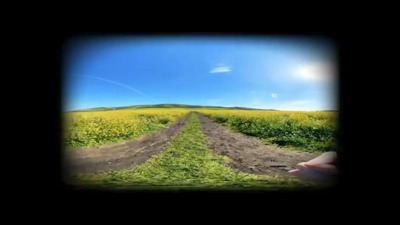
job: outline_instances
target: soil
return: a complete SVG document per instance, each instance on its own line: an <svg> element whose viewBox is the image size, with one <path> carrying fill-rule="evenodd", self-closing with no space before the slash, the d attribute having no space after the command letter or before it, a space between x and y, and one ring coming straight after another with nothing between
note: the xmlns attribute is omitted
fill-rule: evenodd
<svg viewBox="0 0 400 225"><path fill-rule="evenodd" d="M247 136L230 130L220 125L215 123L205 116L196 112L196 114L199 118L202 130L207 138L208 146L215 154L224 155L231 159L229 166L234 169L244 172L258 174L273 175L290 176L288 171L296 168L297 163L308 161L320 155L321 153L298 152L293 150L272 145L266 145L256 138Z"/></svg>
<svg viewBox="0 0 400 225"><path fill-rule="evenodd" d="M135 139L114 144L104 145L99 147L84 149L76 149L65 153L64 157L65 173L68 175L74 174L97 173L115 170L129 169L133 168L149 159L152 156L160 152L177 134L186 123L191 113L190 113L168 127L161 129L154 133L142 136Z"/></svg>

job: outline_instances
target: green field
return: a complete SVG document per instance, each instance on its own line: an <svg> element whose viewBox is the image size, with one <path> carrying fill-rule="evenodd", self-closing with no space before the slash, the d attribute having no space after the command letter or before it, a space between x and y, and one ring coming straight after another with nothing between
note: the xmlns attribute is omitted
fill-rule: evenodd
<svg viewBox="0 0 400 225"><path fill-rule="evenodd" d="M336 149L336 140L338 121L338 112L303 112L281 111L267 111L257 110L253 111L237 110L221 110L203 109L198 111L203 113L214 121L243 134L259 138L268 144L276 144L280 146L285 146L304 151L332 151Z"/></svg>
<svg viewBox="0 0 400 225"><path fill-rule="evenodd" d="M321 152L335 150L335 145L338 116L338 112L302 112L251 110L204 107L198 108L169 108L169 104L161 107L110 109L69 112L64 114L65 127L64 138L64 146L68 149L80 151L90 147L134 139L141 135L148 134L167 127L190 112L200 112L212 120L234 131L261 139L264 143L283 146L298 151ZM275 190L304 188L308 189L317 187L315 183L302 181L294 177L290 177L250 174L231 169L228 165L230 159L225 156L215 155L207 146L206 138L199 126L199 120L195 113L192 113L190 119L174 139L168 143L166 148L143 163L132 169L93 174L77 174L68 178L68 183L76 185L80 187L136 189L174 189L178 188L191 189L207 188L218 189L232 189L236 190L249 189Z"/></svg>
<svg viewBox="0 0 400 225"><path fill-rule="evenodd" d="M204 135L199 128L199 122L196 115L192 114L188 122L184 127L179 134L167 147L162 153L153 157L149 160L133 169L117 171L94 175L78 175L72 178L70 182L85 186L90 186L98 188L138 188L142 187L147 190L149 186L155 187L168 188L180 187L199 189L203 188L230 189L241 189L245 188L258 189L278 190L296 188L309 188L314 186L312 183L301 181L295 178L282 178L270 176L263 176L233 171L227 165L229 158L222 156L214 156L207 147Z"/></svg>

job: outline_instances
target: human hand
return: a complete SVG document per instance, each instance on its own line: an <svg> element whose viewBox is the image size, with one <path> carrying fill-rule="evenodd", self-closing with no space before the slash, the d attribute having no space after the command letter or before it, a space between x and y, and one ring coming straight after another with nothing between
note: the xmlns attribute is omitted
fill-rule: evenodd
<svg viewBox="0 0 400 225"><path fill-rule="evenodd" d="M298 177L305 180L320 181L330 181L334 179L338 172L336 165L337 163L337 153L332 151L330 152L326 152L315 158L309 161L300 163L298 165L299 169L290 170L289 173Z"/></svg>

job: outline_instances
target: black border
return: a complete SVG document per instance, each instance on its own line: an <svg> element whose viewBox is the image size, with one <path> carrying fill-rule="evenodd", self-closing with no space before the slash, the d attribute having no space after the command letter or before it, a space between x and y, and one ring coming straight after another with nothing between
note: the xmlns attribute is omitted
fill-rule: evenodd
<svg viewBox="0 0 400 225"><path fill-rule="evenodd" d="M267 36L272 35L295 36L299 35L304 36L317 36L326 37L332 39L338 45L339 79L339 84L338 89L339 97L340 121L338 141L340 146L344 145L343 126L343 114L344 110L343 95L343 75L346 67L344 54L344 40L340 34L331 32L223 32L124 32L65 32L59 34L51 40L52 45L48 63L55 66L52 78L55 84L53 87L57 109L51 108L54 113L53 121L57 123L56 132L50 132L50 137L54 138L54 147L49 149L47 161L51 162L51 175L47 171L49 184L52 190L67 198L76 199L90 197L96 198L100 195L104 197L121 196L129 195L136 198L141 194L145 194L146 198L151 196L156 198L165 197L171 197L175 199L177 195L185 197L189 195L215 197L216 194L227 199L234 195L242 200L247 198L256 199L262 196L276 200L283 199L287 199L305 200L311 198L315 199L326 198L332 201L345 190L347 181L345 182L347 168L345 166L345 160L342 151L338 151L340 160L339 163L340 174L338 185L333 188L316 191L294 191L286 192L276 191L272 192L250 191L241 192L231 191L177 191L166 192L160 191L129 191L129 192L85 190L77 190L64 185L62 174L61 151L55 151L55 149L61 149L61 132L62 128L61 119L62 95L63 91L63 45L69 38L83 35L92 37L115 36L147 36L152 37L161 36L166 37L195 36L228 37Z"/></svg>

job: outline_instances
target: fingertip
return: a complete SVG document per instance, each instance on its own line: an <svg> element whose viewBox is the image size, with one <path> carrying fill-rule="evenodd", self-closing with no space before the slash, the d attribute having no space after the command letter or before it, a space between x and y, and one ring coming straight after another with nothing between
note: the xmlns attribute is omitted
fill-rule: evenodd
<svg viewBox="0 0 400 225"><path fill-rule="evenodd" d="M297 164L299 166L306 167L306 163L305 162L302 162Z"/></svg>

